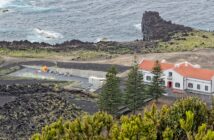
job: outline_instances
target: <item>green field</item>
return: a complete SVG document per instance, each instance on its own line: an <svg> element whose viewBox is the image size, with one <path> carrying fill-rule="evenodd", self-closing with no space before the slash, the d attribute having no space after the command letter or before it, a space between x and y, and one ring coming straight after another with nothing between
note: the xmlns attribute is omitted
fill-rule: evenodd
<svg viewBox="0 0 214 140"><path fill-rule="evenodd" d="M187 51L191 51L198 48L214 48L214 32L198 31L193 31L186 34L182 33L175 34L170 41L166 42L161 41L159 42L157 47L155 50L155 51L160 52L170 52Z"/></svg>
<svg viewBox="0 0 214 140"><path fill-rule="evenodd" d="M87 50L69 51L68 52L62 51L58 51L60 52L44 49L40 49L32 50L34 49L20 50L12 50L4 48L0 48L0 55L5 56L16 57L33 58L41 58L54 59L58 60L57 59L77 60L86 60L98 58L105 58L112 57L112 55L110 53L101 51L91 51Z"/></svg>

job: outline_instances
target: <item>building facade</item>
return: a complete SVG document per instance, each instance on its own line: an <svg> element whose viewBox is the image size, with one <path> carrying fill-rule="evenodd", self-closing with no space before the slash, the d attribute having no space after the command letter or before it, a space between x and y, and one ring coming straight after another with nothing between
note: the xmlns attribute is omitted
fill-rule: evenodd
<svg viewBox="0 0 214 140"><path fill-rule="evenodd" d="M199 67L201 66L191 64L191 63L186 62L175 64L167 63L163 60L160 64L163 74L162 76L163 86L177 91L178 92L188 91L193 92L209 94L213 94L214 92L214 70L203 69ZM153 76L152 71L152 70L155 65L155 61L150 60L146 60L144 59L139 65L139 71L143 74L144 78L144 82L150 84L152 81Z"/></svg>

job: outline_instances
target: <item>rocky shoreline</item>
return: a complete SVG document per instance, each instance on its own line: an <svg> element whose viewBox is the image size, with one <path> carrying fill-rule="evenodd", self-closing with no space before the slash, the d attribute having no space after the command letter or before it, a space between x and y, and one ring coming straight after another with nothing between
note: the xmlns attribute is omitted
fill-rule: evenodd
<svg viewBox="0 0 214 140"><path fill-rule="evenodd" d="M184 32L189 32L193 30L192 28L183 26L183 25L174 24L170 21L166 21L162 19L158 12L148 11L143 14L142 23L142 34L144 38L141 39L143 40L138 40L126 42L106 41L101 41L96 43L92 42L83 42L79 40L74 40L66 41L60 44L50 44L42 42L41 43L37 42L32 43L32 42L26 40L24 41L15 41L11 42L5 41L0 41L0 48L4 48L12 50L22 50L35 49L33 50L42 49L49 50L58 52L63 51L87 50L100 51L104 51L117 54L131 53L136 52L141 53L146 52L150 52L150 49L157 47L157 40L163 40L167 41L170 40L171 36L176 33L181 32L186 33Z"/></svg>

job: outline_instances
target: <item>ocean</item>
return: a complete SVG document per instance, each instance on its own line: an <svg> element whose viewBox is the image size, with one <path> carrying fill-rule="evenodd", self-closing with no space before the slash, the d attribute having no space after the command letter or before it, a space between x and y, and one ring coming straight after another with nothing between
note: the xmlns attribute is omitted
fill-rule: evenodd
<svg viewBox="0 0 214 140"><path fill-rule="evenodd" d="M174 23L183 24L194 28L206 30L214 30L214 0L0 0L0 40L12 41L15 40L27 40L34 42L60 43L67 40L78 39L78 40L96 42L103 38L107 38L107 40L122 41L127 41L139 39L142 39L141 24L142 14L147 10L158 11L162 17L168 20L172 20Z"/></svg>

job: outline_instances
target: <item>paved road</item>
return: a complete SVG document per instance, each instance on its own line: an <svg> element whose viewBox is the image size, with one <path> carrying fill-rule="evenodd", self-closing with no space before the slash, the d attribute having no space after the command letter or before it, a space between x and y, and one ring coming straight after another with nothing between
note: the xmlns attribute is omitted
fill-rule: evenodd
<svg viewBox="0 0 214 140"><path fill-rule="evenodd" d="M70 62L58 61L58 62L54 60L50 60L28 59L18 58L4 57L4 63L2 64L0 64L0 67L5 68L7 68L19 65L19 66L24 65L35 65L39 66L43 65L52 66L56 66L60 68L68 68L84 70L89 70L102 71L106 72L113 65L109 64L105 64L91 63L84 62L84 63L76 61L77 62ZM123 72L129 69L131 67L120 65L114 65L118 70L118 72Z"/></svg>
<svg viewBox="0 0 214 140"><path fill-rule="evenodd" d="M40 70L29 68L26 68L22 69L16 72L10 74L10 76L15 77L21 77L32 78L41 80L45 80L62 81L74 81L78 82L83 89L89 90L92 85L90 84L89 83L87 78L84 78L75 76L63 75L54 73L42 72Z"/></svg>

